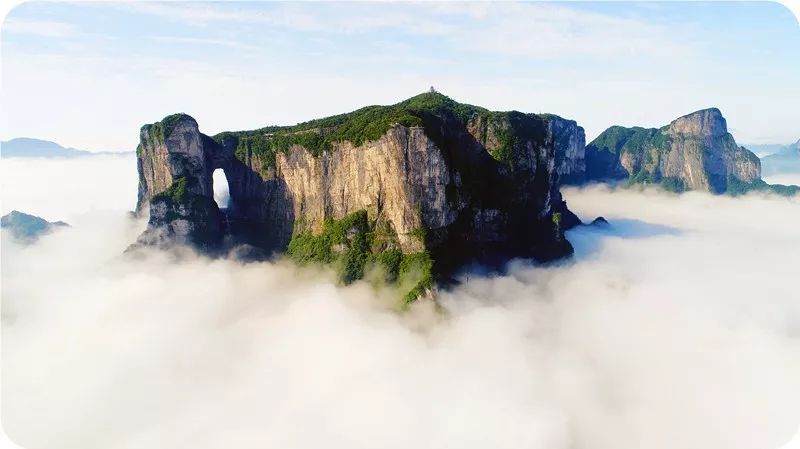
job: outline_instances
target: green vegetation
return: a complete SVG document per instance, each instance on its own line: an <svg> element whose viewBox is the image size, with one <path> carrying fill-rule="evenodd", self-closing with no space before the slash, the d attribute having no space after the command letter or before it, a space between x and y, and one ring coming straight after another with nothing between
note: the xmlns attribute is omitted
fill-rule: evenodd
<svg viewBox="0 0 800 449"><path fill-rule="evenodd" d="M155 195L151 198L151 202L156 201L170 200L174 203L179 204L185 203L188 198L188 186L189 182L186 177L180 177L173 180L173 183L165 190Z"/></svg>
<svg viewBox="0 0 800 449"><path fill-rule="evenodd" d="M334 266L341 282L346 285L363 278L370 267L381 269L385 275L385 282L396 283L407 290L403 297L404 303L412 302L433 284L432 267L433 263L427 251L404 255L392 242L392 238L386 235L385 230L380 221L371 221L366 211L360 210L338 220L326 219L321 232L317 234L307 230L296 232L289 244L287 252L288 257L300 264L318 263Z"/></svg>
<svg viewBox="0 0 800 449"><path fill-rule="evenodd" d="M768 187L772 192L782 196L792 196L797 195L800 191L800 186L794 185L770 184L768 184Z"/></svg>
<svg viewBox="0 0 800 449"><path fill-rule="evenodd" d="M677 177L663 177L660 182L662 189L667 191L677 193L681 193L685 191L686 187L684 182L681 178Z"/></svg>
<svg viewBox="0 0 800 449"><path fill-rule="evenodd" d="M546 136L546 120L553 115L545 115L529 114L516 111L490 111L483 109L475 109L470 117L476 117L479 128L476 136L487 149L492 157L496 160L511 166L514 159L520 151L524 151L524 144L528 141L532 141L536 144L543 144ZM492 135L496 143L490 142Z"/></svg>
<svg viewBox="0 0 800 449"><path fill-rule="evenodd" d="M658 180L655 172L649 172L646 168L642 167L638 172L630 177L628 181L628 185L641 184L655 184Z"/></svg>
<svg viewBox="0 0 800 449"><path fill-rule="evenodd" d="M384 280L391 283L396 282L400 272L400 267L405 257L403 253L397 248L389 248L372 256L372 261L385 270L385 275Z"/></svg>
<svg viewBox="0 0 800 449"><path fill-rule="evenodd" d="M221 144L228 139L237 139L235 155L241 162L246 162L248 153L256 156L262 161L264 168L274 167L277 152L287 153L293 144L301 146L318 156L327 151L332 151L335 143L348 141L357 146L380 139L395 123L406 127L427 126L433 118L456 121L466 124L472 117L479 116L486 119L486 123L492 123L502 143L493 153L496 159L503 161L509 160L517 144L527 139L541 139L545 134L545 121L536 115L517 112L492 112L480 107L459 103L440 93L427 92L390 106L368 106L352 112L310 121L291 126L272 126L250 131L226 132L215 135L214 140ZM430 134L440 133L438 129Z"/></svg>
<svg viewBox="0 0 800 449"><path fill-rule="evenodd" d="M158 219L164 223L168 223L178 219L184 219L190 221L194 227L191 238L197 245L215 244L219 236L216 226L219 220L218 207L213 198L192 193L191 189L197 181L193 178L177 177L167 189L153 196L150 201L151 206L158 203L164 203L166 207L165 214ZM151 220L154 217L151 212Z"/></svg>
<svg viewBox="0 0 800 449"><path fill-rule="evenodd" d="M759 179L751 183L746 183L731 175L729 175L727 179L727 188L726 193L733 196L743 195L752 191L763 192L771 192L783 196L792 196L800 193L800 186L792 185L769 184L764 181Z"/></svg>
<svg viewBox="0 0 800 449"><path fill-rule="evenodd" d="M176 218L181 218L177 206L187 206L186 212L193 214L192 218L202 222L207 217L205 215L209 210L217 208L216 204L212 198L207 197L191 193L190 189L195 181L193 178L179 177L172 181L174 182L165 190L152 196L150 203L167 202L170 207L171 212L167 218L170 221Z"/></svg>
<svg viewBox="0 0 800 449"><path fill-rule="evenodd" d="M230 137L249 140L243 145L262 159L265 165L274 167L275 155L279 152L287 152L292 145L302 146L318 156L324 152L332 150L334 143L348 141L357 146L367 142L377 140L386 133L391 126L398 124L409 127L422 126L425 114L450 114L467 120L469 112L480 108L460 104L445 96L437 93L425 93L394 105L386 106L370 106L348 113L310 121L291 126L272 126L253 131L229 132L219 134L213 137L219 143ZM244 148L237 147L237 158L244 160ZM262 139L265 141L256 143L253 139Z"/></svg>
<svg viewBox="0 0 800 449"><path fill-rule="evenodd" d="M257 155L262 162L262 170L265 171L275 166L275 154L267 137L260 135L254 135L252 136L243 136L239 138L234 154L238 160L246 164L252 155Z"/></svg>
<svg viewBox="0 0 800 449"><path fill-rule="evenodd" d="M152 124L144 125L142 129L147 129L150 136L156 143L162 143L171 135L178 123L183 119L190 117L183 113L176 113L178 114L173 114L166 117L160 121Z"/></svg>
<svg viewBox="0 0 800 449"><path fill-rule="evenodd" d="M634 127L630 128L618 126L612 126L602 133L586 147L592 146L597 150L610 152L617 155L621 155L624 153L639 154L651 148L656 148L661 154L669 151L672 141L668 135L664 134L663 129Z"/></svg>
<svg viewBox="0 0 800 449"><path fill-rule="evenodd" d="M420 242L424 244L426 241L428 230L423 226L416 228L411 231L410 234L414 237Z"/></svg>
<svg viewBox="0 0 800 449"><path fill-rule="evenodd" d="M408 304L413 302L425 293L426 290L432 288L434 279L432 274L433 262L428 251L425 251L404 255L399 267L398 284L404 287L410 285L411 287L403 297L403 303Z"/></svg>
<svg viewBox="0 0 800 449"><path fill-rule="evenodd" d="M726 193L733 196L739 196L755 190L764 190L768 188L768 185L762 179L753 183L746 183L731 175L728 175L727 180L727 186Z"/></svg>
<svg viewBox="0 0 800 449"><path fill-rule="evenodd" d="M542 142L546 134L546 122L540 117L534 114L527 114L516 111L502 112L494 112L484 111L479 115L486 120L487 126L491 126L498 141L498 146L489 150L495 160L510 164L519 151L523 150L523 146L526 141Z"/></svg>

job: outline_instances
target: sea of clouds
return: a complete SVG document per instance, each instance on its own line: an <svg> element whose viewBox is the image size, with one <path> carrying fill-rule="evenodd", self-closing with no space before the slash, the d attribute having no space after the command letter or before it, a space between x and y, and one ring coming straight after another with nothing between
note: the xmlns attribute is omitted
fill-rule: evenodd
<svg viewBox="0 0 800 449"><path fill-rule="evenodd" d="M74 225L25 248L2 234L2 424L7 435L24 448L197 448L336 448L729 449L776 449L795 435L800 421L800 292L797 255L800 248L800 199L760 195L733 198L694 193L675 195L649 190L612 190L603 186L563 189L571 208L586 220L602 214L611 228L583 227L568 232L577 252L574 259L545 267L514 260L504 275L463 274L463 284L439 295L440 308L425 300L402 314L393 309L393 292L361 284L339 287L330 272L278 262L251 264L154 252L135 258L120 255L145 226L126 215L136 201L135 158L127 155L58 160L5 159L0 163L3 214L14 208Z"/></svg>

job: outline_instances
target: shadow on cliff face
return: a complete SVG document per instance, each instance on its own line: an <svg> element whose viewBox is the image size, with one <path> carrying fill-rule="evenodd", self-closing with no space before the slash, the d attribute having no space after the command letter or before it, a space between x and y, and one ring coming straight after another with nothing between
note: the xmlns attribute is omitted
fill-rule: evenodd
<svg viewBox="0 0 800 449"><path fill-rule="evenodd" d="M439 286L449 291L456 289L464 283L477 277L486 277L510 275L515 270L521 267L538 268L549 268L558 267L567 268L584 259L598 256L609 243L608 240L629 240L646 239L672 236L677 238L681 236L682 232L679 228L652 223L648 223L640 220L627 218L615 218L612 223L590 223L579 225L570 230L566 231L566 236L572 244L575 250L572 257L549 262L537 262L532 259L515 259L494 264L486 264L474 263L463 267L452 279L445 279Z"/></svg>
<svg viewBox="0 0 800 449"><path fill-rule="evenodd" d="M33 186L29 189L3 190L3 200L54 219L69 218L74 226L25 248L2 240L3 426L13 440L27 448L146 447L247 448L355 448L520 447L550 449L775 449L790 438L800 417L800 304L797 300L796 261L800 200L750 195L738 199L700 194L665 195L649 191L612 191L604 187L564 190L571 207L583 217L606 216L612 227L571 230L577 256L572 262L539 266L515 260L502 276L475 276L439 297L440 309L424 300L404 314L392 310L392 293L361 282L338 288L331 272L296 268L288 263L247 263L185 255L179 264L166 253L145 252L142 258L122 258L120 253L143 226L119 212L90 212L78 201L59 205ZM124 192L110 185L104 207L111 208ZM36 179L33 163L17 182ZM75 181L94 189L89 177ZM25 191L25 197L8 198L6 194ZM46 211L58 205L64 217Z"/></svg>

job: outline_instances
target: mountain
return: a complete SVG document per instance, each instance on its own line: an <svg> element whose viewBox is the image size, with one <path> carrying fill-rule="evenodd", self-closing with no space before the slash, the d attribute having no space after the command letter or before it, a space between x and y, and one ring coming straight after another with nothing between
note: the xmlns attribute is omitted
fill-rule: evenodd
<svg viewBox="0 0 800 449"><path fill-rule="evenodd" d="M8 214L0 218L0 227L7 230L17 239L24 242L30 243L36 240L43 235L62 227L68 227L69 225L61 221L53 222L49 222L39 217L14 210Z"/></svg>
<svg viewBox="0 0 800 449"><path fill-rule="evenodd" d="M766 176L787 173L800 173L800 140L794 144L779 147L775 153L761 159L762 165L762 174Z"/></svg>
<svg viewBox="0 0 800 449"><path fill-rule="evenodd" d="M583 162L583 130L575 122L551 115L493 111L459 102L432 91L389 106L370 106L348 113L289 126L273 126L251 131L224 132L211 137L200 133L197 122L186 114L176 114L141 128L137 157L139 174L138 214L149 212L148 228L132 247L191 244L206 251L215 251L231 240L285 255L301 263L318 262L335 266L343 283L349 283L378 267L387 280L406 287L405 299L410 302L429 290L435 279L445 279L471 260L500 264L512 257L530 257L544 261L570 255L573 249L564 236L564 229L580 222L565 206L559 188L559 170L566 174L581 169ZM212 172L221 167L230 187L230 207L222 212L213 200Z"/></svg>
<svg viewBox="0 0 800 449"><path fill-rule="evenodd" d="M64 147L54 142L44 140L29 138L15 138L8 141L4 141L0 143L0 157L72 157L90 155L94 153Z"/></svg>
<svg viewBox="0 0 800 449"><path fill-rule="evenodd" d="M753 152L762 159L767 156L778 153L793 145L787 144L753 144L745 143L741 145Z"/></svg>
<svg viewBox="0 0 800 449"><path fill-rule="evenodd" d="M751 190L762 190L770 187L761 179L761 162L755 154L743 147L737 145L732 135L728 133L726 121L718 109L712 108L694 112L679 118L662 128L650 128L612 126L586 146L586 180L627 180L632 184L658 184L671 191L698 190L719 193L739 194ZM772 189L781 194L790 194L797 190L790 187L780 186Z"/></svg>

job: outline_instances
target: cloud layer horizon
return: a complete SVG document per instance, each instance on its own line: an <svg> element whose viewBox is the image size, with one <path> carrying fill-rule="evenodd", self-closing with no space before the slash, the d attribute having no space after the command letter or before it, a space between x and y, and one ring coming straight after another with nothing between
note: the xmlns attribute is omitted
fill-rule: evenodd
<svg viewBox="0 0 800 449"><path fill-rule="evenodd" d="M423 300L403 314L394 310L391 291L360 283L341 288L324 268L300 268L283 261L244 264L231 260L150 252L133 259L120 254L144 226L126 216L136 197L134 157L92 158L78 160L2 162L3 206L71 222L73 227L47 236L25 248L2 234L2 365L3 426L10 439L27 448L369 448L517 447L551 449L774 449L789 441L800 423L800 304L796 279L800 215L800 199L758 195L735 198L689 193L678 196L651 190L615 190L602 186L563 189L570 206L586 221L602 214L611 228L580 227L567 234L576 248L575 258L546 266L512 260L504 274L486 276L476 267L464 272L461 285L439 293L438 306Z"/></svg>

